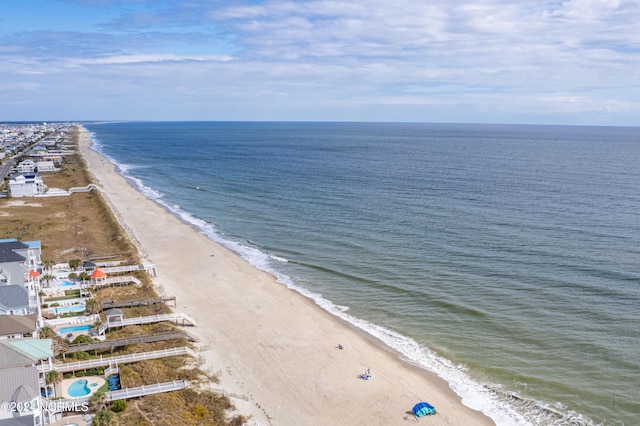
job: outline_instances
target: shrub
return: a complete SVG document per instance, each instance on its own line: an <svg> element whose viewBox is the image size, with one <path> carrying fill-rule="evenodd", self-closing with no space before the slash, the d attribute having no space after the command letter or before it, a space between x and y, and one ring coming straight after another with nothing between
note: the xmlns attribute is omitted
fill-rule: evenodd
<svg viewBox="0 0 640 426"><path fill-rule="evenodd" d="M125 400L116 400L111 403L111 409L112 411L117 413L122 412L127 409L127 404Z"/></svg>
<svg viewBox="0 0 640 426"><path fill-rule="evenodd" d="M90 355L86 352L82 351L74 354L74 358L78 360L85 360L90 359Z"/></svg>

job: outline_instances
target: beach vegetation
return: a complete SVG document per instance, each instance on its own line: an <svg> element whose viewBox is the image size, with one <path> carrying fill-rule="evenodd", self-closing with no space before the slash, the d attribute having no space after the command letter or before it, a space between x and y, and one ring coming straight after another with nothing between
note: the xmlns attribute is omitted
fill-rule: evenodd
<svg viewBox="0 0 640 426"><path fill-rule="evenodd" d="M77 336L72 342L74 344L90 343L95 341L97 340L87 335L81 334Z"/></svg>
<svg viewBox="0 0 640 426"><path fill-rule="evenodd" d="M78 298L80 296L72 295L68 295L64 296L60 296L47 298L43 301L49 304L49 307L54 307L61 306L57 302L60 301L74 299ZM57 303L50 303L52 302L56 302Z"/></svg>
<svg viewBox="0 0 640 426"><path fill-rule="evenodd" d="M52 370L47 373L45 378L46 382L46 384L56 384L61 382L62 378L60 373L56 370Z"/></svg>
<svg viewBox="0 0 640 426"><path fill-rule="evenodd" d="M118 424L118 420L116 414L110 411L106 410L102 410L97 412L92 421L91 426L114 426Z"/></svg>
<svg viewBox="0 0 640 426"><path fill-rule="evenodd" d="M113 412L117 413L125 411L127 407L127 404L125 400L116 400L111 403L110 407Z"/></svg>
<svg viewBox="0 0 640 426"><path fill-rule="evenodd" d="M92 297L91 299L87 299L85 302L86 311L90 313L90 314L94 314L98 312L100 307L99 303L94 299Z"/></svg>
<svg viewBox="0 0 640 426"><path fill-rule="evenodd" d="M42 326L44 327L40 328L39 333L40 338L52 338L56 337L56 333L55 332L51 327L47 326Z"/></svg>

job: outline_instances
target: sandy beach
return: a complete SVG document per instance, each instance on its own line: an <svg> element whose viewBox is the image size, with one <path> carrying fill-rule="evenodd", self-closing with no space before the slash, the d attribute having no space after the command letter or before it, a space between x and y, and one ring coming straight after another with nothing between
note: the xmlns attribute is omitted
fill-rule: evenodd
<svg viewBox="0 0 640 426"><path fill-rule="evenodd" d="M197 328L188 330L200 336L207 369L219 375L221 383L212 385L212 389L243 395L248 399L230 398L240 414L252 417L250 424L269 425L407 425L416 421L409 411L418 401L428 401L436 407L438 415L420 418L419 424L436 425L493 425L493 421L481 413L466 407L444 381L429 372L402 361L396 353L372 338L326 312L312 301L280 284L272 276L257 269L234 253L222 247L180 220L130 186L109 161L89 148L88 133L81 131L80 151L117 217L138 247L143 258L157 266L158 276L155 280L161 292L178 297L175 311L187 313L197 321ZM366 381L357 376L367 370L371 370L371 379ZM344 349L336 348L339 343L344 345Z"/></svg>

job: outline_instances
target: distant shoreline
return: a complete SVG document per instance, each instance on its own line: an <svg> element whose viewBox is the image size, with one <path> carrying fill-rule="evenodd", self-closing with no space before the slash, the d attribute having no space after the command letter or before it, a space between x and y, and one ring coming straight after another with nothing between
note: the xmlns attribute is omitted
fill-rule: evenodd
<svg viewBox="0 0 640 426"><path fill-rule="evenodd" d="M414 420L409 413L415 403L424 400L434 404L439 414L427 418L430 425L491 425L493 421L481 413L466 407L445 382L429 372L400 360L399 355L380 342L331 315L303 296L276 282L274 277L257 269L232 252L220 246L137 191L116 171L114 165L89 147L90 139L87 131L80 126L80 151L114 213L142 255L157 266L159 275L155 282L166 292L178 296L176 311L188 313L198 321L197 335L212 348L202 353L210 370L220 372L221 383L211 387L246 396L248 400L232 399L240 414L251 416L256 424L290 425L362 424L399 425ZM370 367L372 379L368 381L358 378L358 374ZM337 349L338 343L344 344L344 350Z"/></svg>

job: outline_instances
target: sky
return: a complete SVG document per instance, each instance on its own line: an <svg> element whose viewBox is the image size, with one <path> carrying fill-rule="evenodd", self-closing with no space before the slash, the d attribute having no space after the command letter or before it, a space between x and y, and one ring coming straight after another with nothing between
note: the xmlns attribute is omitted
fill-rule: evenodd
<svg viewBox="0 0 640 426"><path fill-rule="evenodd" d="M640 0L577 0L555 1L479 0L232 0L1 0L0 5L0 121L183 120L242 121L353 121L555 124L640 126Z"/></svg>

